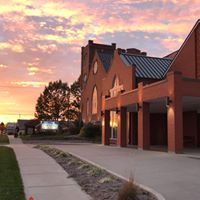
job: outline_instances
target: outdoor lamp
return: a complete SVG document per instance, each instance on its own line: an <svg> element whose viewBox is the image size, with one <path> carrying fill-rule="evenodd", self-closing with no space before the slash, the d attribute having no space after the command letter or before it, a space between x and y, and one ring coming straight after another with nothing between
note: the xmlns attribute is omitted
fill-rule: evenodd
<svg viewBox="0 0 200 200"><path fill-rule="evenodd" d="M166 106L167 108L171 105L169 104L172 103L172 100L168 97L167 96L165 100L166 102Z"/></svg>
<svg viewBox="0 0 200 200"><path fill-rule="evenodd" d="M104 111L101 111L101 116L104 116Z"/></svg>
<svg viewBox="0 0 200 200"><path fill-rule="evenodd" d="M116 110L117 115L120 111L118 107L117 106Z"/></svg>
<svg viewBox="0 0 200 200"><path fill-rule="evenodd" d="M136 112L138 112L140 108L141 108L143 107L138 104L140 103L136 103Z"/></svg>

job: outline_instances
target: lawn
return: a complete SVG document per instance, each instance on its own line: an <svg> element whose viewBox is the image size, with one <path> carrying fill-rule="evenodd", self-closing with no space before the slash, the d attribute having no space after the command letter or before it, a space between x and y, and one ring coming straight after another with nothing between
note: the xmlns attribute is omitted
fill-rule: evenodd
<svg viewBox="0 0 200 200"><path fill-rule="evenodd" d="M14 151L10 148L5 146L0 146L0 199L3 200L25 200L25 196L23 186L19 168L18 165Z"/></svg>
<svg viewBox="0 0 200 200"><path fill-rule="evenodd" d="M9 140L7 135L0 134L0 145L3 144L9 144Z"/></svg>

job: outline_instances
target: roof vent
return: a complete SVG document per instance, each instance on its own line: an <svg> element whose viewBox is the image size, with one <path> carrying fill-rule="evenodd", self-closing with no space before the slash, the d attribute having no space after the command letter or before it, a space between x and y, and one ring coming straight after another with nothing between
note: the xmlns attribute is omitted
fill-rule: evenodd
<svg viewBox="0 0 200 200"><path fill-rule="evenodd" d="M118 54L125 53L126 53L126 50L125 49L117 48L117 50Z"/></svg>
<svg viewBox="0 0 200 200"><path fill-rule="evenodd" d="M141 52L141 55L146 56L147 56L147 52Z"/></svg>
<svg viewBox="0 0 200 200"><path fill-rule="evenodd" d="M126 52L132 54L141 54L141 51L138 49L134 48L133 48L126 49Z"/></svg>

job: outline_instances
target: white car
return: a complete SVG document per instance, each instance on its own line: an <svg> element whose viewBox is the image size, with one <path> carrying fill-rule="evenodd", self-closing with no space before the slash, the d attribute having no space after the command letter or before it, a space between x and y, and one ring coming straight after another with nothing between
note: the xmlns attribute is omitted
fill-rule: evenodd
<svg viewBox="0 0 200 200"><path fill-rule="evenodd" d="M6 131L6 134L10 135L11 134L15 134L16 132L16 128L17 124L16 123L12 123L10 122L8 123L7 123L5 131Z"/></svg>

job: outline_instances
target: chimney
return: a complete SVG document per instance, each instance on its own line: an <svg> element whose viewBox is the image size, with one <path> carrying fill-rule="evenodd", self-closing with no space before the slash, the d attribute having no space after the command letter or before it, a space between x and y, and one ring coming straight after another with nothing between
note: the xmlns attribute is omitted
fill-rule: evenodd
<svg viewBox="0 0 200 200"><path fill-rule="evenodd" d="M88 44L91 45L89 44L93 44L93 40L88 40Z"/></svg>
<svg viewBox="0 0 200 200"><path fill-rule="evenodd" d="M111 44L114 48L115 50L116 48L116 43L111 43Z"/></svg>

